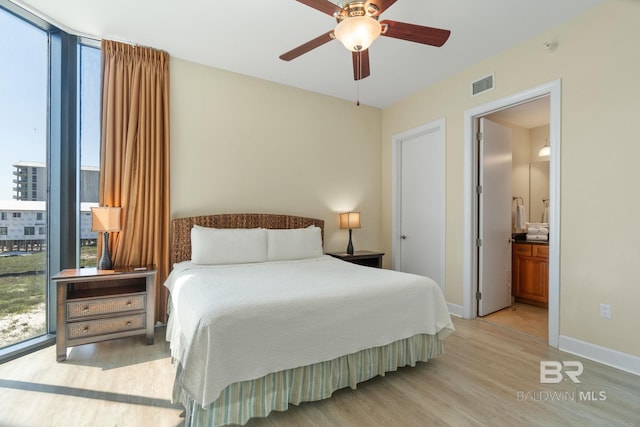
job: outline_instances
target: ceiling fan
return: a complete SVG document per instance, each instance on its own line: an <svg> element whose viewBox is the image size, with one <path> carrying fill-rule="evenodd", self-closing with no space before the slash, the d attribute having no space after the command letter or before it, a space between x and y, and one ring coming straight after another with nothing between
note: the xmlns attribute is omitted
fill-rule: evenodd
<svg viewBox="0 0 640 427"><path fill-rule="evenodd" d="M294 59L334 39L340 40L347 49L352 51L354 80L362 80L370 75L369 55L368 50L373 41L380 35L414 42L433 46L440 47L446 42L450 35L450 30L434 28L388 20L378 21L380 15L398 0L380 0L352 1L341 7L327 0L296 0L299 2L334 17L338 23L334 29L311 40L281 55L280 59L287 61Z"/></svg>

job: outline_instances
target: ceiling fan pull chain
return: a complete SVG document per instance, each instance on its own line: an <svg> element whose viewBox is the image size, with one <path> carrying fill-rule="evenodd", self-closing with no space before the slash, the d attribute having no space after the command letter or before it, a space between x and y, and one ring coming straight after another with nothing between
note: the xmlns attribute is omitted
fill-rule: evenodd
<svg viewBox="0 0 640 427"><path fill-rule="evenodd" d="M357 87L357 101L356 106L360 106L359 95L360 91L359 90L359 85L362 74L362 50L358 51L359 61L358 68L359 66L359 77L357 81L356 79Z"/></svg>

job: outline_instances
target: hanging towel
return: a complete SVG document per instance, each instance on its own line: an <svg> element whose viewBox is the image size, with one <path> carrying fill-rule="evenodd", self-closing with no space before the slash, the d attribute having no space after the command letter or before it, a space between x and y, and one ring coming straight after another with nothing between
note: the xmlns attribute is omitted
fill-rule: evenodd
<svg viewBox="0 0 640 427"><path fill-rule="evenodd" d="M542 217L542 223L548 223L549 213L549 209L547 205L544 209Z"/></svg>
<svg viewBox="0 0 640 427"><path fill-rule="evenodd" d="M524 206L520 205L516 206L516 211L515 228L518 229L525 229L525 210Z"/></svg>

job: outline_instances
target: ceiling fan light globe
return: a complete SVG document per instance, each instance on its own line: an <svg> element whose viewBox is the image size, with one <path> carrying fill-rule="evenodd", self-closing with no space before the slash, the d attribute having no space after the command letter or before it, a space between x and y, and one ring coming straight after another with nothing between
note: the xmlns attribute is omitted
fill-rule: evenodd
<svg viewBox="0 0 640 427"><path fill-rule="evenodd" d="M334 31L335 37L349 50L356 52L368 49L376 38L381 34L381 25L376 19L365 16L356 16L345 19L338 24Z"/></svg>

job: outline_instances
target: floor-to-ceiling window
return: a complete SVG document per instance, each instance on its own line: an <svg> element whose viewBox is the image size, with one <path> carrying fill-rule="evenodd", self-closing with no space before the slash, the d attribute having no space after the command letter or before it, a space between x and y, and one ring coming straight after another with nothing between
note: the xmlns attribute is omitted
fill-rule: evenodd
<svg viewBox="0 0 640 427"><path fill-rule="evenodd" d="M80 153L79 196L80 204L78 242L80 246L79 252L80 256L79 267L96 267L97 263L96 249L97 245L97 233L91 231L91 215L90 208L98 205L100 152L100 69L101 53L99 47L83 43L79 45L79 89L78 93L79 117L79 129L78 136Z"/></svg>
<svg viewBox="0 0 640 427"><path fill-rule="evenodd" d="M95 233L90 232L90 207L97 205L98 197L100 130L99 123L100 53L98 44L69 34L6 0L0 0L0 362L52 342L55 332L55 288L49 278L62 269L95 265Z"/></svg>
<svg viewBox="0 0 640 427"><path fill-rule="evenodd" d="M0 280L0 347L8 346L46 333L47 279L47 247L46 243L47 181L46 166L48 134L48 33L5 11L0 9Z"/></svg>

